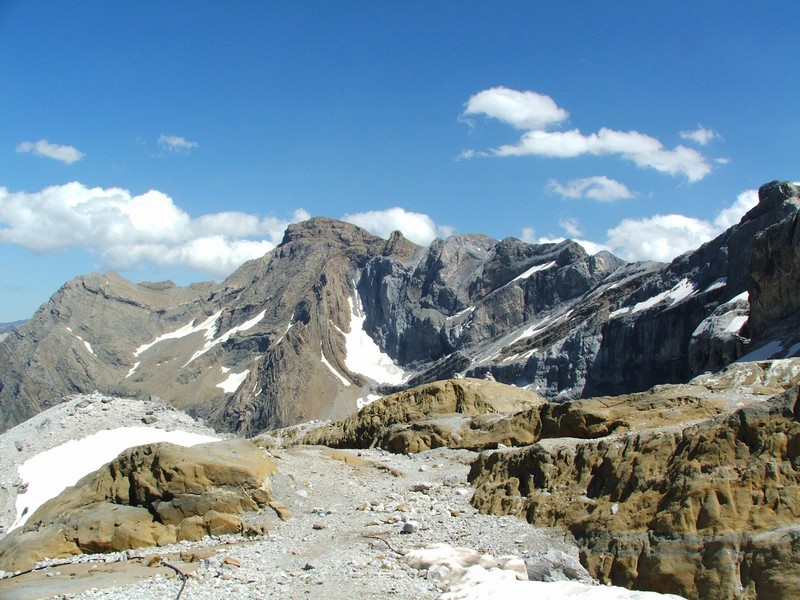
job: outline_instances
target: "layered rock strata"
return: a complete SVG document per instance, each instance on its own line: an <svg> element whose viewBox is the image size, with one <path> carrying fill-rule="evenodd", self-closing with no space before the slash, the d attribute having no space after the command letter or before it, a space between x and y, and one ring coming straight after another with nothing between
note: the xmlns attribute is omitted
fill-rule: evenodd
<svg viewBox="0 0 800 600"><path fill-rule="evenodd" d="M582 547L582 560L591 574L602 582L681 595L691 599L790 598L800 592L800 436L797 361L778 361L774 363L735 365L718 377L707 376L694 383L716 396L722 413L708 418L694 412L695 419L685 422L647 418L636 423L636 429L592 439L549 438L525 448L482 454L472 467L470 478L476 490L472 503L484 513L521 515L537 526L567 528ZM662 406L660 413L681 412L683 406L694 404L689 394L676 394L671 406Z"/></svg>

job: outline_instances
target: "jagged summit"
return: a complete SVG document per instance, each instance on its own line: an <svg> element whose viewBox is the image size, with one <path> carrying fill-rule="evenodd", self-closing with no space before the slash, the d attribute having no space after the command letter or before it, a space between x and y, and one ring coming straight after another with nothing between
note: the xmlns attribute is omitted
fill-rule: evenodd
<svg viewBox="0 0 800 600"><path fill-rule="evenodd" d="M796 248L797 186L773 181L760 189L760 205L718 238L668 264L628 263L604 251L590 257L576 242L534 245L509 237L501 241L479 234L455 235L421 248L395 231L387 241L353 225L320 216L288 227L282 243L264 256L246 263L222 283L205 282L182 288L165 282L134 284L112 273L87 275L68 282L26 323L0 342L0 427L6 428L61 400L65 394L94 390L128 396L155 396L206 420L218 429L248 433L309 420L336 418L350 414L379 395L429 381L457 376L488 377L536 391L546 397L567 400L587 395L640 391L659 383L682 382L699 373L717 369L762 347L764 357L795 355L800 349L797 328L790 325L798 313Z"/></svg>

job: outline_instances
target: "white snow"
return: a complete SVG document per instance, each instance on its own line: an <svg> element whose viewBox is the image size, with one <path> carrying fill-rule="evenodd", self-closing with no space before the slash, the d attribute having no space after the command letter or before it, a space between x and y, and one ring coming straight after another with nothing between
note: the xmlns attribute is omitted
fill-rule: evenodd
<svg viewBox="0 0 800 600"><path fill-rule="evenodd" d="M544 331L554 325L561 323L571 315L573 311L571 309L562 313L551 315L527 327L512 340L508 345L512 345L518 341L527 338L532 337Z"/></svg>
<svg viewBox="0 0 800 600"><path fill-rule="evenodd" d="M216 387L220 388L227 393L235 393L247 377L250 371L249 369L248 369L240 373L232 373L222 382L216 385ZM230 370L222 367L223 373L224 373Z"/></svg>
<svg viewBox="0 0 800 600"><path fill-rule="evenodd" d="M664 301L668 301L671 306L692 295L695 291L694 285L689 279L685 278L671 289L660 293L631 307L624 307L611 312L608 318L613 318L622 314L631 313L636 313L650 308Z"/></svg>
<svg viewBox="0 0 800 600"><path fill-rule="evenodd" d="M184 337L200 331L206 330L206 339L211 339L216 331L217 321L221 314L221 310L195 326L195 320L176 330L162 335L158 337L151 342L141 346L134 352L134 356L138 357L146 350L160 342L169 339L175 339Z"/></svg>
<svg viewBox="0 0 800 600"><path fill-rule="evenodd" d="M137 426L100 431L79 440L72 440L31 457L18 468L19 477L28 485L26 491L18 495L16 501L16 520L10 529L22 526L38 507L48 500L56 496L67 487L74 485L79 479L114 459L119 453L128 448L144 444L159 442L168 442L183 446L191 446L201 443L217 441L219 438L179 431L167 431L156 428Z"/></svg>
<svg viewBox="0 0 800 600"><path fill-rule="evenodd" d="M357 399L357 407L359 411L366 406L382 398L382 396L378 394L373 394L369 393L364 396Z"/></svg>
<svg viewBox="0 0 800 600"><path fill-rule="evenodd" d="M73 334L82 343L89 353L96 356L89 342L84 340L83 339L82 337L74 333L72 329L70 327L66 327L66 330Z"/></svg>
<svg viewBox="0 0 800 600"><path fill-rule="evenodd" d="M361 302L356 293L357 306L353 304L353 299L349 298L351 314L350 332L345 334L346 354L345 363L350 371L363 375L381 384L399 384L407 377L407 373L400 367L395 364L389 356L381 351L379 347L363 329L366 319Z"/></svg>
<svg viewBox="0 0 800 600"><path fill-rule="evenodd" d="M336 370L333 366L326 358L321 348L321 360L324 365L341 381L343 385L347 386L351 385L350 381L346 379L343 375Z"/></svg>
<svg viewBox="0 0 800 600"><path fill-rule="evenodd" d="M634 591L614 586L594 585L573 581L540 582L528 580L527 570L523 560L513 556L495 557L465 548L457 548L442 543L412 550L404 558L412 568L427 572L427 579L443 591L440 600L528 600L532 598L539 600L563 600L568 598L578 600L681 600L680 596L650 592Z"/></svg>
<svg viewBox="0 0 800 600"><path fill-rule="evenodd" d="M206 336L207 341L203 348L194 353L190 359L182 366L185 367L197 358L201 356L218 344L224 343L235 334L242 331L246 331L252 328L260 322L264 317L266 313L266 309L253 318L237 326L232 328L217 338L213 338L213 334Z"/></svg>
<svg viewBox="0 0 800 600"><path fill-rule="evenodd" d="M732 318L730 322L725 329L726 332L735 334L739 332L744 324L747 322L749 316L745 315L743 316L737 316Z"/></svg>
<svg viewBox="0 0 800 600"><path fill-rule="evenodd" d="M458 318L465 314L474 312L476 307L475 306L471 306L459 312L454 315L448 316L447 315L446 320L453 320Z"/></svg>
<svg viewBox="0 0 800 600"><path fill-rule="evenodd" d="M740 301L745 301L749 302L749 292L745 291L727 301L725 304L731 304L736 303Z"/></svg>
<svg viewBox="0 0 800 600"><path fill-rule="evenodd" d="M124 378L128 378L134 374L134 373L141 363L141 361L137 361L129 371Z"/></svg>
<svg viewBox="0 0 800 600"><path fill-rule="evenodd" d="M727 277L721 277L716 280L705 289L702 293L706 293L719 288L724 287L727 283Z"/></svg>
<svg viewBox="0 0 800 600"><path fill-rule="evenodd" d="M556 261L551 261L544 264L537 265L530 268L524 272L513 279L512 281L516 281L526 279L533 275L534 273L552 268L552 267L556 266Z"/></svg>
<svg viewBox="0 0 800 600"><path fill-rule="evenodd" d="M275 345L279 344L281 342L292 327L294 323L294 315L293 315L291 320L287 326L286 329L283 334L279 337L275 343Z"/></svg>

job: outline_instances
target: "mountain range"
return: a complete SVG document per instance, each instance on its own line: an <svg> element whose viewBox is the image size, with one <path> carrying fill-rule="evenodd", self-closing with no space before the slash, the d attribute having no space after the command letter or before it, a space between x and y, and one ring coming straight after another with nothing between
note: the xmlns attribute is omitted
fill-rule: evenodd
<svg viewBox="0 0 800 600"><path fill-rule="evenodd" d="M798 186L776 180L759 188L759 203L722 235L666 264L651 262L628 263L605 251L590 256L576 242L532 245L510 237L501 241L479 234L456 235L421 248L395 231L387 241L351 224L320 217L289 226L280 245L259 259L247 262L222 283L206 282L179 288L171 282L132 283L114 273L85 275L69 281L25 323L6 333L0 344L0 430L8 429L74 393L95 391L127 397L157 397L221 430L247 435L311 420L342 418L383 395L428 382L455 377L492 379L532 390L549 400L568 401L584 397L637 392L662 383L679 383L742 359L783 358L800 354L800 296L795 292L798 279Z"/></svg>

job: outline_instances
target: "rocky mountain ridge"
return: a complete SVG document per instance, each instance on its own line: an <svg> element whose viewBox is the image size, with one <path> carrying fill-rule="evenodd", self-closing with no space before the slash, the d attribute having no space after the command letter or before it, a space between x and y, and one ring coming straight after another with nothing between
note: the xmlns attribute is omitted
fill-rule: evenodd
<svg viewBox="0 0 800 600"><path fill-rule="evenodd" d="M480 235L458 235L419 248L396 232L386 241L352 225L320 217L290 226L278 248L244 265L221 284L209 282L180 288L168 282L134 284L112 273L87 275L68 282L26 323L0 342L0 428L5 429L57 403L68 394L97 390L121 396L158 397L222 430L248 434L310 420L344 417L381 395L427 382L457 376L492 378L559 400L641 391L660 383L681 383L700 373L718 369L748 353L760 358L793 356L800 350L796 306L798 188L790 182L772 182L759 189L759 204L723 235L668 264L627 263L605 252L590 256L576 243L531 245L512 238L499 241Z"/></svg>

